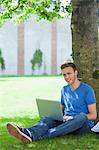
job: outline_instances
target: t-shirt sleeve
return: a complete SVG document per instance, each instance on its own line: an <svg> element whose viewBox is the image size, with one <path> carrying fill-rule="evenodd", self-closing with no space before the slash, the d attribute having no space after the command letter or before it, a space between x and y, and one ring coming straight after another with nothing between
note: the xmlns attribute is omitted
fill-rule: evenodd
<svg viewBox="0 0 99 150"><path fill-rule="evenodd" d="M89 87L86 95L86 101L87 105L88 105L96 103L96 99L94 91L92 87Z"/></svg>

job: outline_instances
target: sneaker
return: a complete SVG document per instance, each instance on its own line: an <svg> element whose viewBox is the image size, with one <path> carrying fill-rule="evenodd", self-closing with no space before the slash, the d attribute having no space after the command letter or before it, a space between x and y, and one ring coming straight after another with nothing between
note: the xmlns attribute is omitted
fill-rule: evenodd
<svg viewBox="0 0 99 150"><path fill-rule="evenodd" d="M99 121L92 129L91 127L91 131L98 133L99 133Z"/></svg>
<svg viewBox="0 0 99 150"><path fill-rule="evenodd" d="M31 133L28 129L19 127L13 124L9 123L7 125L7 129L9 133L10 134L18 139L24 143L27 144L31 142L32 142L32 137Z"/></svg>

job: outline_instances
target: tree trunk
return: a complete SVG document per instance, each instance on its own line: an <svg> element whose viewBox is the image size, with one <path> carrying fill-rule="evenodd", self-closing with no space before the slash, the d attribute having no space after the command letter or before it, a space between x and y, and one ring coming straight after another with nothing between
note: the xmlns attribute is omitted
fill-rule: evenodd
<svg viewBox="0 0 99 150"><path fill-rule="evenodd" d="M72 0L73 10L72 21L71 25L73 37L73 46L72 44L73 49L73 53L72 55L74 59L74 61L78 68L79 72L79 77L83 79L82 80L90 84L94 89L96 94L97 102L97 109L99 113L99 0ZM99 118L99 115L98 116Z"/></svg>

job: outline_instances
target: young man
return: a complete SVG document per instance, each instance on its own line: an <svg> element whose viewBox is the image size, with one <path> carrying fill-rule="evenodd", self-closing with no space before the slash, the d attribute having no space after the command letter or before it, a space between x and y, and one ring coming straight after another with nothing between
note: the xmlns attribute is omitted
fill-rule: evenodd
<svg viewBox="0 0 99 150"><path fill-rule="evenodd" d="M22 128L13 124L8 123L7 126L8 132L13 136L17 138L24 143L29 143L36 140L47 138L51 138L59 136L68 134L69 133L81 133L90 132L90 130L94 125L94 120L95 120L97 116L96 107L96 99L92 87L78 80L77 76L78 72L76 67L74 63L66 63L61 65L62 74L63 74L65 81L69 84L65 86L64 86L61 91L61 107L64 115L63 116L63 121L54 120L51 118L47 118L45 117L41 118L41 120L31 127L29 128Z"/></svg>

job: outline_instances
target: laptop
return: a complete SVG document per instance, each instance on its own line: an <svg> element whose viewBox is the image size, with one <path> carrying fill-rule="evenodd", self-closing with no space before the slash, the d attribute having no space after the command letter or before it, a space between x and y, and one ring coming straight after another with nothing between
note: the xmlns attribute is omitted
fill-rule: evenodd
<svg viewBox="0 0 99 150"><path fill-rule="evenodd" d="M63 121L63 114L60 106L60 102L59 101L49 100L36 98L37 108L38 106L38 112L40 117L50 117L56 120Z"/></svg>

